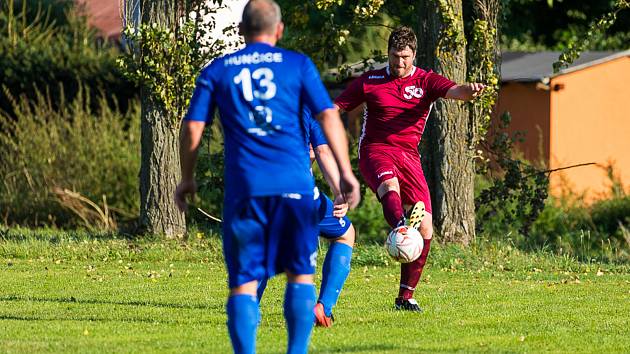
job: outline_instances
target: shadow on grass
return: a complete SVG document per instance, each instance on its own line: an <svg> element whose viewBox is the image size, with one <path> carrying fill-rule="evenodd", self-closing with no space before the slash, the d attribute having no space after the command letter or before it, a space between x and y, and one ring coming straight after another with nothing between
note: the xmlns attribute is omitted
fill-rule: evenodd
<svg viewBox="0 0 630 354"><path fill-rule="evenodd" d="M395 350L400 351L405 348L397 345L387 344L353 344L351 345L345 345L337 346L333 348L320 348L309 351L312 353L340 353L363 352L367 351L374 352L390 352Z"/></svg>
<svg viewBox="0 0 630 354"><path fill-rule="evenodd" d="M196 309L218 311L224 311L224 304L212 306L200 304L187 304L165 303L146 301L115 301L105 300L83 299L78 299L72 296L70 297L45 298L35 297L27 297L12 295L0 297L0 302L32 302L55 303L68 303L96 305L113 305L124 306L147 307L163 308L182 309Z"/></svg>

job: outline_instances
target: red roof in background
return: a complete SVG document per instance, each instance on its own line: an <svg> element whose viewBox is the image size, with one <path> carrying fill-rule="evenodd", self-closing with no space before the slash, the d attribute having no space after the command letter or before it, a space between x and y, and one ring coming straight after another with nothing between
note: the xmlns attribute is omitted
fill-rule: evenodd
<svg viewBox="0 0 630 354"><path fill-rule="evenodd" d="M120 4L121 0L77 0L78 4L85 6L85 10L88 16L88 23L98 29L102 36L109 39L116 39L119 37L122 30L122 22L120 14Z"/></svg>

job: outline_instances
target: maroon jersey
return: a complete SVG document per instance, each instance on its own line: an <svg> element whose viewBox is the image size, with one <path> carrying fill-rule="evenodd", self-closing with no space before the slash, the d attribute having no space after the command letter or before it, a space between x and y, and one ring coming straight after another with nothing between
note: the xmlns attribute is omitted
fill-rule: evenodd
<svg viewBox="0 0 630 354"><path fill-rule="evenodd" d="M395 78L389 75L389 66L383 69L369 71L353 81L335 100L335 104L346 111L351 111L360 104L366 102L366 109L360 141L360 148L375 144L417 150L428 117L434 101L443 96L455 83L448 79L431 71L425 71L417 67L413 68L411 74L403 78Z"/></svg>

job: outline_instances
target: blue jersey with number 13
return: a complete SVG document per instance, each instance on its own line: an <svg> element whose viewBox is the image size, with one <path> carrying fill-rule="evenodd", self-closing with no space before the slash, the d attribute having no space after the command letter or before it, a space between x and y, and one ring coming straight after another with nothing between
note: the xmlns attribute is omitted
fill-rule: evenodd
<svg viewBox="0 0 630 354"><path fill-rule="evenodd" d="M316 68L309 58L299 53L261 43L251 43L241 50L217 59L201 72L185 120L212 122L215 107L218 107L225 140L225 195L230 198L277 195L288 193L313 194L313 181L310 171L308 151L301 110L304 105L317 114L332 107L332 103L322 83Z"/></svg>

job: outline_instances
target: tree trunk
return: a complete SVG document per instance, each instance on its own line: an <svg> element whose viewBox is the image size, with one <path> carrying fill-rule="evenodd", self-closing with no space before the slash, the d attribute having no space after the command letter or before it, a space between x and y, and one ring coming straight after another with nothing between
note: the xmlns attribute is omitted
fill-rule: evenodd
<svg viewBox="0 0 630 354"><path fill-rule="evenodd" d="M180 178L179 142L177 124L147 97L143 97L142 102L140 192L141 201L140 210L140 223L141 231L145 233L165 235L167 237L176 237L184 234L186 230L184 214L177 209L173 198L176 186Z"/></svg>
<svg viewBox="0 0 630 354"><path fill-rule="evenodd" d="M140 232L145 233L163 235L170 238L183 235L186 230L185 215L179 211L174 202L174 191L181 177L179 153L178 125L175 119L164 110L151 96L148 90L142 90L141 95L142 104L141 129L140 212ZM134 0L142 22L150 24L154 23L171 28L176 24L180 14L177 10L182 8L179 1L155 0Z"/></svg>
<svg viewBox="0 0 630 354"><path fill-rule="evenodd" d="M423 136L422 153L423 165L431 193L433 209L433 218L436 232L443 242L452 242L468 245L474 237L475 229L474 186L474 165L469 144L469 111L467 105L461 101L440 99L435 104ZM421 18L419 22L417 60L420 67L429 68L460 84L466 82L466 47L464 38L461 0L444 0L451 12L454 22L448 23L444 14L439 8L437 0L422 0L418 2ZM452 30L456 35L448 38L444 35L445 30Z"/></svg>

